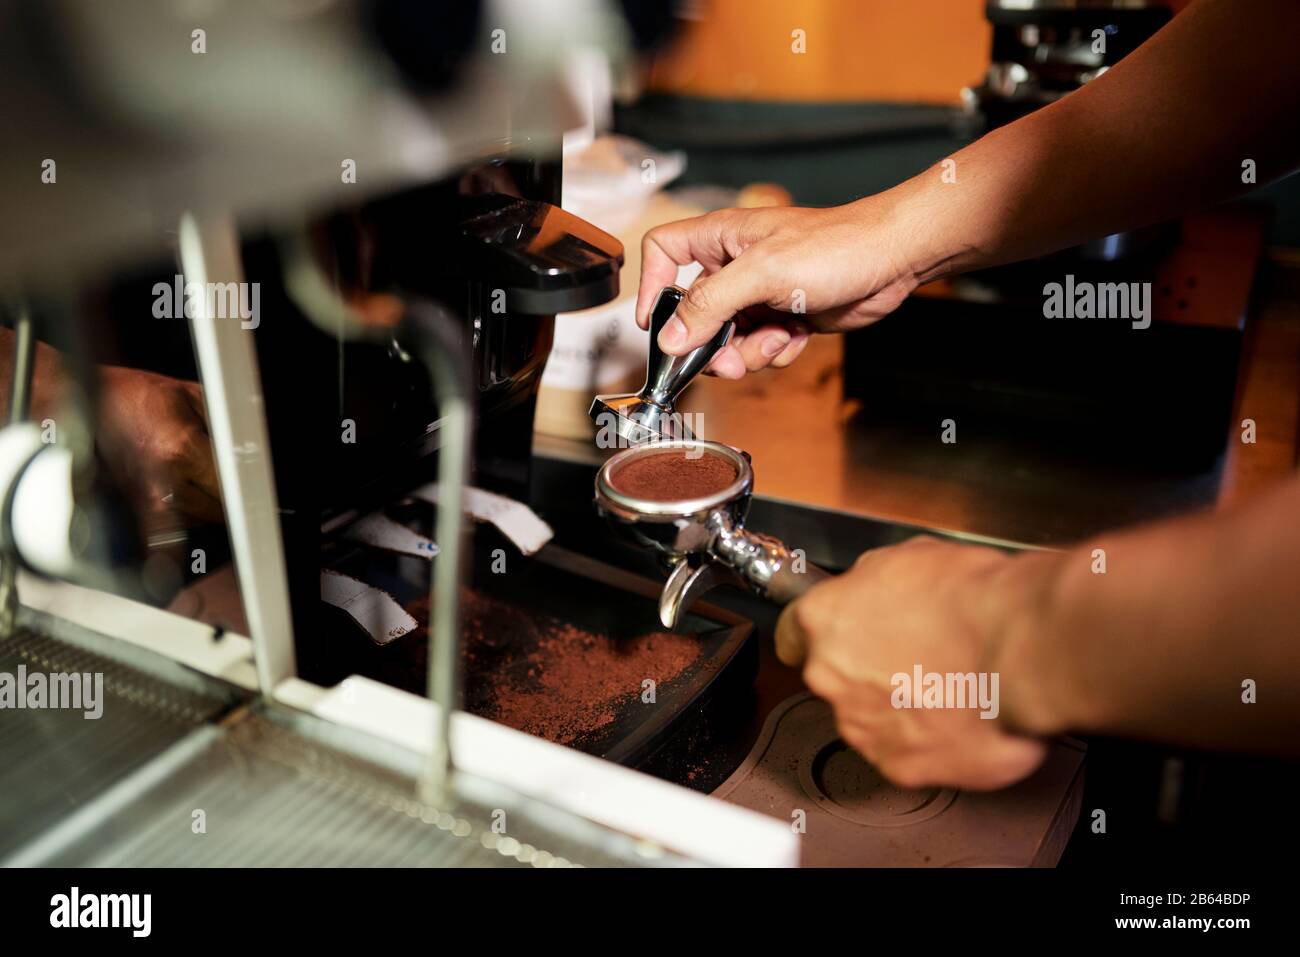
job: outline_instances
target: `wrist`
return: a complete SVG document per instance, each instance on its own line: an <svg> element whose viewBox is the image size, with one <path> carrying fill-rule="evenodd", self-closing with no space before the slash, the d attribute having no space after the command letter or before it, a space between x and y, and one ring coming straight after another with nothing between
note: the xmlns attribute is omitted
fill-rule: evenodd
<svg viewBox="0 0 1300 957"><path fill-rule="evenodd" d="M913 287L959 273L981 265L981 255L966 232L974 219L962 209L967 194L954 184L945 182L942 165L937 165L886 192L867 199L879 202L880 231L897 258L897 269Z"/></svg>
<svg viewBox="0 0 1300 957"><path fill-rule="evenodd" d="M1074 725L1068 688L1059 680L1067 671L1063 649L1056 647L1059 593L1058 582L1064 566L1064 554L1054 552L1021 553L996 570L987 585L983 626L986 636L984 668L999 675L1000 705L998 720L1009 733L1045 738L1069 731Z"/></svg>

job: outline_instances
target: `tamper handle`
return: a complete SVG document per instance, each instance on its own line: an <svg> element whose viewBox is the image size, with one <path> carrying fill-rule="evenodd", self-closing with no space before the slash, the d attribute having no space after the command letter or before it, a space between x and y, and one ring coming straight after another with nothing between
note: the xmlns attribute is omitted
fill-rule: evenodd
<svg viewBox="0 0 1300 957"><path fill-rule="evenodd" d="M683 356L667 356L658 346L658 336L687 294L685 290L675 285L667 285L660 291L650 312L650 338L647 367L647 380L640 398L661 407L672 408L676 398L729 340L735 328L734 320L726 322L708 342Z"/></svg>

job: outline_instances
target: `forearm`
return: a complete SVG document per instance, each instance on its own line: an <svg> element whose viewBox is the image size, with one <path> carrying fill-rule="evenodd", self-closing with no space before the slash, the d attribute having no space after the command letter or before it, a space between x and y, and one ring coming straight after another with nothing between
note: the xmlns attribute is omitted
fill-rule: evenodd
<svg viewBox="0 0 1300 957"><path fill-rule="evenodd" d="M62 387L62 362L58 351L43 343L37 342L29 413L29 417L39 421L47 417L56 407ZM14 354L16 335L12 329L0 326L0 421L7 421L12 393L15 370L15 359Z"/></svg>
<svg viewBox="0 0 1300 957"><path fill-rule="evenodd" d="M1300 479L1294 479L1270 496L1234 514L1206 515L1101 537L1067 553L1029 555L1005 565L989 592L1015 596L1010 612L994 614L991 669L1000 672L1004 720L1015 730L1042 735L1071 731L1149 738L1192 745L1296 752L1300 741L1300 587ZM1246 681L1255 683L1257 703L1243 701ZM1105 555L1103 571L1096 549Z"/></svg>
<svg viewBox="0 0 1300 957"><path fill-rule="evenodd" d="M1254 160L1259 184L1285 174L1300 165L1300 60L1291 49L1300 30L1300 5L1291 0L1258 0L1252 3L1200 0L1112 70L1054 104L989 134L951 157L951 167L937 166L880 197L894 209L901 243L920 281L1042 254L1095 237L1152 223L1244 191L1243 161Z"/></svg>

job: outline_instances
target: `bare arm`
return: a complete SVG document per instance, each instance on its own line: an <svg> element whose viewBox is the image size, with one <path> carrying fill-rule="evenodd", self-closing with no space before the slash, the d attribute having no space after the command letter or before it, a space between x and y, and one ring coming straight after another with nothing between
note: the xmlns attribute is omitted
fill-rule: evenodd
<svg viewBox="0 0 1300 957"><path fill-rule="evenodd" d="M62 365L58 352L43 343L37 342L29 416L39 422L52 412L57 403L62 373ZM0 422L8 420L15 368L14 363L15 331L6 327L0 327Z"/></svg>
<svg viewBox="0 0 1300 957"><path fill-rule="evenodd" d="M741 337L717 356L710 371L731 378L796 359L810 332L842 331L871 323L894 309L921 282L952 273L1046 253L1090 238L1146 224L1243 192L1243 161L1254 160L1259 184L1300 166L1300 59L1292 50L1300 29L1300 3L1288 0L1200 0L1109 72L1056 103L991 133L950 157L956 167L938 166L884 193L831 209L726 210L656 228L645 235L637 317L644 328L655 293L675 278L678 266L697 260L705 271L658 340L666 351L678 355L707 341L724 321L742 313Z"/></svg>
<svg viewBox="0 0 1300 957"><path fill-rule="evenodd" d="M1152 223L1245 192L1243 162L1254 160L1259 184L1282 176L1300 166L1300 59L1294 52L1300 29L1300 5L1290 0L1200 0L1104 75L1069 96L989 135L954 155L958 183L946 184L931 172L901 186L900 202L915 203L928 215L908 214L931 225L921 236L932 252L915 263L920 278L1038 255L1092 238Z"/></svg>
<svg viewBox="0 0 1300 957"><path fill-rule="evenodd" d="M95 437L141 485L142 504L151 511L179 511L182 515L209 522L221 519L220 496L199 384L115 365L101 367L102 409L101 433ZM29 418L38 423L57 414L64 386L63 360L57 350L37 342ZM14 373L14 331L0 327L0 407L7 422Z"/></svg>
<svg viewBox="0 0 1300 957"><path fill-rule="evenodd" d="M1073 730L1149 738L1203 746L1300 753L1300 480L1294 479L1264 499L1228 514L1205 515L1102 537L1064 555L1034 556L1008 563L995 574L988 593L1019 600L990 603L990 666L1002 672L1003 718L1010 728L1041 735ZM1254 682L1258 703L1244 703L1246 681ZM1105 573L1096 573L1098 548L1104 552Z"/></svg>

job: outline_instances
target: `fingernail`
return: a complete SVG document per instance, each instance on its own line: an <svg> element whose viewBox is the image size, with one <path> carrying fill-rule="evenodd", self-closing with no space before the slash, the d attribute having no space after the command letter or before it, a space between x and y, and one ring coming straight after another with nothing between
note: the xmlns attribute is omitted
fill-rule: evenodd
<svg viewBox="0 0 1300 957"><path fill-rule="evenodd" d="M773 358L783 351L790 341L790 337L784 333L773 333L764 338L760 348L763 355L768 358Z"/></svg>
<svg viewBox="0 0 1300 957"><path fill-rule="evenodd" d="M670 353L685 345L687 338L687 330L683 321L677 317L673 317L663 328L658 337L658 343L661 349Z"/></svg>

